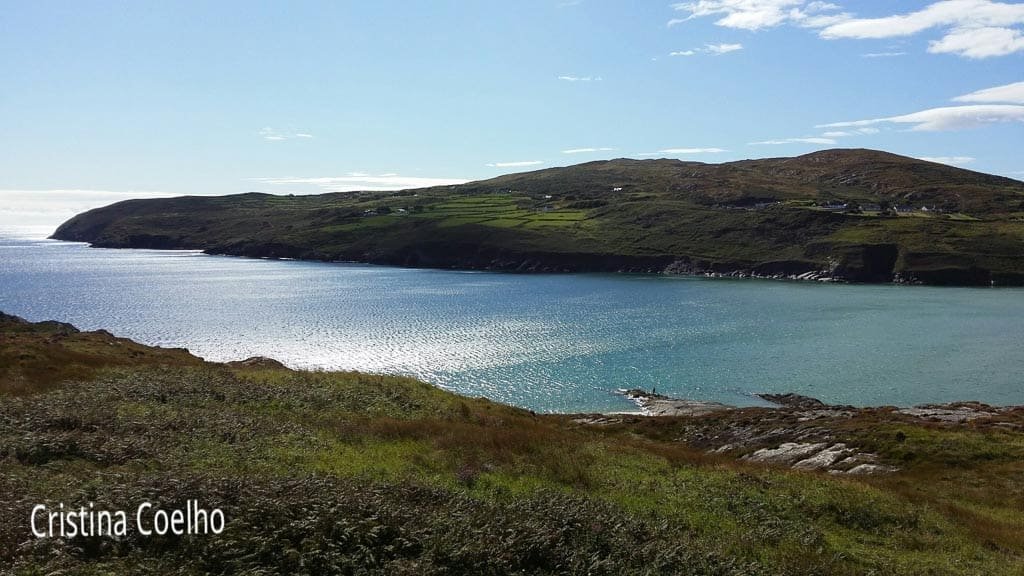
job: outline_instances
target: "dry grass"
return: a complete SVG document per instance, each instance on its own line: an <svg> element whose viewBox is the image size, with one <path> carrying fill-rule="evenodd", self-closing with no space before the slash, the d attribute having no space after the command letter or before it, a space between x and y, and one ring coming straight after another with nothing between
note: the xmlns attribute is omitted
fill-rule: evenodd
<svg viewBox="0 0 1024 576"><path fill-rule="evenodd" d="M44 392L69 381L92 379L101 368L116 366L199 365L203 362L186 351L148 347L123 338L117 338L105 332L80 332L68 325L54 322L28 324L0 313L0 395L17 396Z"/></svg>

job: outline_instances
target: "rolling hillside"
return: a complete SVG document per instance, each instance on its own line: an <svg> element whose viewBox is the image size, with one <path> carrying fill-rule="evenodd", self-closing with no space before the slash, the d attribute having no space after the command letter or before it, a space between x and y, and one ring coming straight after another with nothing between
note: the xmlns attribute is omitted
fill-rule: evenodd
<svg viewBox="0 0 1024 576"><path fill-rule="evenodd" d="M625 271L697 273L791 277L800 275L858 282L911 282L965 285L1024 285L1024 182L871 150L827 150L802 156L710 164L672 160L611 160L509 175L462 185L390 192L333 193L314 196L277 196L253 193L218 197L200 196L122 202L76 216L57 229L53 238L88 242L101 247L188 248L231 255L353 261L407 266L528 271Z"/></svg>

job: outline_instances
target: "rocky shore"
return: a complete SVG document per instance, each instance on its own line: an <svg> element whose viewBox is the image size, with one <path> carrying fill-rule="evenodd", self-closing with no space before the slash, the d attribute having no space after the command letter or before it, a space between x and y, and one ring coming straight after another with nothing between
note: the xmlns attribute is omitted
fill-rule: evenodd
<svg viewBox="0 0 1024 576"><path fill-rule="evenodd" d="M641 410L641 414L648 416L700 416L720 411L736 409L735 407L715 402L710 402L673 398L652 392L648 392L640 389L618 390L618 392L636 404Z"/></svg>
<svg viewBox="0 0 1024 576"><path fill-rule="evenodd" d="M887 460L858 441L847 438L847 424L854 421L875 420L887 426L897 426L901 423L949 428L961 426L1018 432L1023 428L1019 422L1024 406L992 406L977 402L961 402L910 407L857 407L845 405L831 405L814 398L791 393L757 395L774 406L741 408L714 402L681 399L639 389L625 389L617 391L641 408L638 412L574 417L574 422L587 426L637 426L649 417L675 418L681 420L679 433L674 439L710 454L725 455L744 462L787 467L792 469L854 475L883 474L900 471L898 463ZM906 438L905 433L897 431L891 440L902 444Z"/></svg>

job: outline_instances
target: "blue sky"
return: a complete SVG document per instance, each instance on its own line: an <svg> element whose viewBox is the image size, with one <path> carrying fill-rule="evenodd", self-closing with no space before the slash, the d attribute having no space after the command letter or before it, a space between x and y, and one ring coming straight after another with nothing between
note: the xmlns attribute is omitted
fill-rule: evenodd
<svg viewBox="0 0 1024 576"><path fill-rule="evenodd" d="M490 177L504 173L619 157L665 157L714 162L766 156L791 156L831 147L869 147L1024 179L1024 3L983 0L904 1L698 0L675 3L578 0L475 2L437 0L433 2L7 2L0 12L0 223L57 223L77 211L126 197L244 192L301 193L358 189L389 189Z"/></svg>

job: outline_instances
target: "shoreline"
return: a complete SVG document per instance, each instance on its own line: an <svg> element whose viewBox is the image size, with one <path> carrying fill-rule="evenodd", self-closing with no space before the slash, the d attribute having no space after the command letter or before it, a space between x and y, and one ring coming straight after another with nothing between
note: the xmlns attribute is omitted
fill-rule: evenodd
<svg viewBox="0 0 1024 576"><path fill-rule="evenodd" d="M416 264L368 259L342 259L296 256L280 256L216 250L197 247L176 247L103 245L88 241L60 238L54 233L44 237L23 238L10 237L16 239L45 240L75 244L84 244L89 248L112 250L139 250L165 252L187 252L210 256L272 261L373 266L418 270L536 275L602 274L619 275L636 275L721 280L757 280L820 284L891 286L920 286L950 288L1024 288L1024 283L990 281L986 282L927 282L913 276L905 277L896 272L889 280L867 280L851 278L825 270L805 267L795 272L761 272L758 268L780 266L789 267L789 262L769 262L750 267L721 266L717 263L704 267L692 267L692 258L657 257L669 263L663 266L626 265L618 268L549 266L526 259L487 265L458 264L442 265ZM586 255L628 260L632 258L612 255Z"/></svg>
<svg viewBox="0 0 1024 576"><path fill-rule="evenodd" d="M647 417L698 417L721 413L772 410L799 413L808 418L828 417L857 412L887 410L899 414L927 420L949 422L967 422L981 418L988 418L1016 410L1024 410L1024 405L1011 405L997 406L973 400L964 400L942 403L929 403L905 407L887 405L858 407L850 405L831 405L814 398L794 393L773 394L769 393L758 393L753 395L773 405L739 407L716 402L677 398L639 389L617 389L616 393L635 403L641 409L636 412L617 412L603 413L607 416L632 415Z"/></svg>
<svg viewBox="0 0 1024 576"><path fill-rule="evenodd" d="M850 440L848 429L859 421L873 421L882 429L889 429L896 444L901 445L909 440L904 428L925 427L935 430L983 430L1002 433L1018 433L1024 430L1018 419L1024 412L1024 406L994 406L970 401L899 408L894 406L861 407L830 405L813 398L796 394L756 394L774 405L765 407L737 407L721 404L673 398L645 390L633 389L618 392L641 407L641 412L629 414L578 415L571 420L582 427L609 429L634 429L670 427L676 431L669 438L713 456L721 456L743 462L772 465L803 471L817 471L835 475L863 476L892 474L903 469L904 463L885 456L876 444Z"/></svg>

